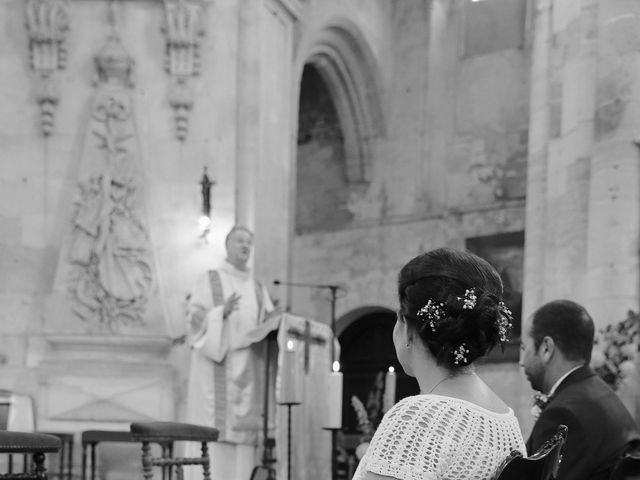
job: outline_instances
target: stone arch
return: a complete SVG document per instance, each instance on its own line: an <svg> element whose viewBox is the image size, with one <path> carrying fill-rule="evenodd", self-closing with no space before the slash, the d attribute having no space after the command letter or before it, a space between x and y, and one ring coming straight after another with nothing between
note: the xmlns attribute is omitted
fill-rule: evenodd
<svg viewBox="0 0 640 480"><path fill-rule="evenodd" d="M365 317L378 314L391 314L395 316L395 312L388 308L380 306L363 306L354 309L341 316L336 321L336 336L340 337L343 332L352 324Z"/></svg>
<svg viewBox="0 0 640 480"><path fill-rule="evenodd" d="M368 183L371 179L371 162L375 145L375 140L384 134L384 124L380 97L381 85L377 62L365 38L356 24L347 19L333 19L315 35L303 63L313 65L318 71L327 85L334 101L343 133L347 168L347 176L350 183Z"/></svg>
<svg viewBox="0 0 640 480"><path fill-rule="evenodd" d="M340 361L344 375L343 424L346 433L356 433L357 417L351 403L353 394L363 402L375 420L379 421L382 416L380 383L389 366L394 366L397 373L396 400L419 392L417 384L413 378L407 376L402 370L396 356L392 338L392 333L397 314L389 308L378 306L362 306L346 313L336 320L336 333L341 345Z"/></svg>

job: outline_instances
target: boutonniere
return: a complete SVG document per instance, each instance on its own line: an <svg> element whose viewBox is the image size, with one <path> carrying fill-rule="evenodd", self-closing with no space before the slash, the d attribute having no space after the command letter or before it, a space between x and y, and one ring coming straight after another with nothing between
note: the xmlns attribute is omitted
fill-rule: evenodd
<svg viewBox="0 0 640 480"><path fill-rule="evenodd" d="M545 394L535 394L533 397L533 406L531 410L531 413L536 420L538 419L541 413L547 405L551 399L551 397Z"/></svg>

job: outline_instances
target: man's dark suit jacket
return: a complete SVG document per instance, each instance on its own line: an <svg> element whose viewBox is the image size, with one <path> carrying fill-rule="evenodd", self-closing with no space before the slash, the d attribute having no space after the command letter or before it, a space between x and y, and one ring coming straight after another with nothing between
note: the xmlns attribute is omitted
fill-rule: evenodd
<svg viewBox="0 0 640 480"><path fill-rule="evenodd" d="M563 424L568 427L568 435L559 472L559 480L594 480L607 479L616 459L622 454L629 442L640 439L634 420L617 395L589 366L583 366L564 379L537 420L527 444L527 450L531 456L542 444L556 433L558 425Z"/></svg>

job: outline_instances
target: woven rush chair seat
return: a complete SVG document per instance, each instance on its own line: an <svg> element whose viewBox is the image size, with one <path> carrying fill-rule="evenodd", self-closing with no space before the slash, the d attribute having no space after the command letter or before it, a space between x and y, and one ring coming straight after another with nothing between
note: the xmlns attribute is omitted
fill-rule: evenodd
<svg viewBox="0 0 640 480"><path fill-rule="evenodd" d="M45 465L45 453L57 453L61 447L61 443L59 438L51 435L36 433L5 431L0 431L0 453L9 455L16 454L31 455L33 463L31 471L26 471L23 473L4 473L0 474L0 479L31 480L47 480Z"/></svg>
<svg viewBox="0 0 640 480"><path fill-rule="evenodd" d="M130 430L133 437L139 441L146 440L152 442L179 441L214 442L218 440L219 432L217 429L203 426L176 422L147 422L143 423L132 423Z"/></svg>
<svg viewBox="0 0 640 480"><path fill-rule="evenodd" d="M54 453L58 452L61 446L60 439L52 435L35 433L4 431L0 431L0 453Z"/></svg>
<svg viewBox="0 0 640 480"><path fill-rule="evenodd" d="M82 443L87 444L105 442L135 442L130 432L124 431L89 430L82 432Z"/></svg>
<svg viewBox="0 0 640 480"><path fill-rule="evenodd" d="M207 443L218 441L219 431L213 428L190 424L175 422L136 422L131 424L130 428L133 438L142 443L142 459L143 477L147 480L151 480L153 476L153 467L161 467L163 478L171 478L172 467L176 467L178 480L183 478L183 465L201 465L203 470L203 480L210 480L210 461ZM150 449L150 443L170 442L181 441L199 442L201 446L201 457L173 457L172 452L163 451L162 457L152 457Z"/></svg>
<svg viewBox="0 0 640 480"><path fill-rule="evenodd" d="M11 432L3 429L0 433L0 453L56 453L60 448L60 438L41 433Z"/></svg>

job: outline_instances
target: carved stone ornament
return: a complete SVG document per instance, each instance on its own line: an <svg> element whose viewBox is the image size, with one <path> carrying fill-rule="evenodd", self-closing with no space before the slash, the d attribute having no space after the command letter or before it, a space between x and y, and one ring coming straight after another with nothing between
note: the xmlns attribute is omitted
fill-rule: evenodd
<svg viewBox="0 0 640 480"><path fill-rule="evenodd" d="M73 302L73 311L81 319L115 330L124 325L144 323L145 310L154 284L152 253L145 218L143 187L144 181L130 89L132 82L134 64L113 28L106 43L95 58L97 89L93 103L84 145L75 200L68 260L70 271L68 289Z"/></svg>
<svg viewBox="0 0 640 480"><path fill-rule="evenodd" d="M59 100L53 74L57 70L63 70L66 66L67 53L65 42L69 28L68 0L28 0L26 4L26 25L29 38L29 44L30 66L36 74L36 99L41 108L41 123L43 135L47 136L51 135L54 125L55 110Z"/></svg>
<svg viewBox="0 0 640 480"><path fill-rule="evenodd" d="M174 111L175 120L176 136L181 142L187 138L189 114L193 107L194 97L190 80L200 74L200 47L201 39L205 32L203 20L203 4L201 0L165 0L165 24L162 30L166 37L165 71L171 76L172 84L169 94L169 103Z"/></svg>
<svg viewBox="0 0 640 480"><path fill-rule="evenodd" d="M114 31L109 36L106 43L95 57L95 72L94 85L103 85L124 88L132 88L134 85L134 72L135 62L125 49L120 39Z"/></svg>

